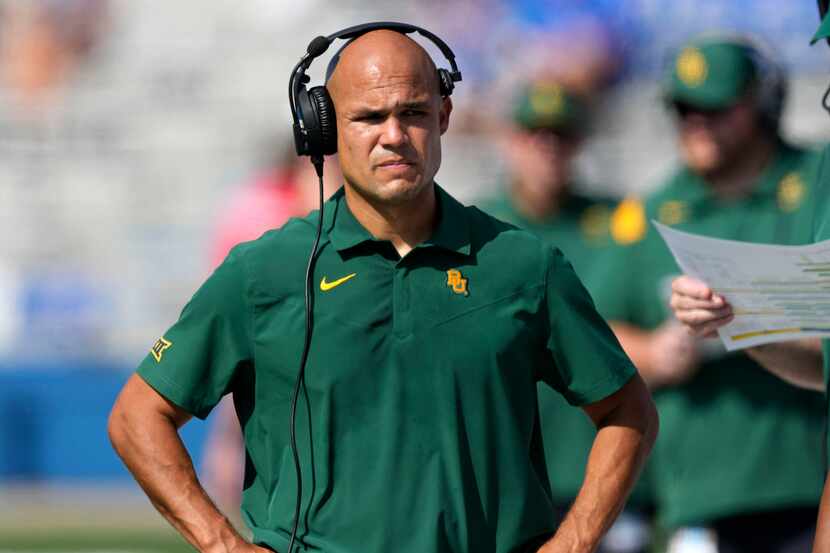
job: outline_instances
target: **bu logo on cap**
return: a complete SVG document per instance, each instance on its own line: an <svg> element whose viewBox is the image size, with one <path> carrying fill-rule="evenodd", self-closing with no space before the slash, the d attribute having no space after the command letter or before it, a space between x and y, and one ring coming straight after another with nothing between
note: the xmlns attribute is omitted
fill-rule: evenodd
<svg viewBox="0 0 830 553"><path fill-rule="evenodd" d="M706 79L708 72L708 66L705 56L696 48L691 47L683 50L677 59L676 70L678 78L687 86L694 87L701 85Z"/></svg>
<svg viewBox="0 0 830 553"><path fill-rule="evenodd" d="M533 110L537 115L556 116L560 114L564 106L564 99L562 87L554 83L537 85L532 91L529 98L530 104Z"/></svg>
<svg viewBox="0 0 830 553"><path fill-rule="evenodd" d="M454 293L457 294L469 295L467 288L468 279L463 277L460 271L456 269L447 270L447 286L451 287Z"/></svg>

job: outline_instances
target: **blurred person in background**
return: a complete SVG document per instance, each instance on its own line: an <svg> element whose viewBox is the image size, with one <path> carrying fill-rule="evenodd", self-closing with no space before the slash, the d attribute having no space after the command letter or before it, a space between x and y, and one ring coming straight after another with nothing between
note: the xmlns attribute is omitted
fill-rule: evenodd
<svg viewBox="0 0 830 553"><path fill-rule="evenodd" d="M15 103L22 108L22 113L34 115L48 108L61 97L61 88L71 81L73 75L93 52L107 28L108 0L40 0L12 1L0 1L0 77L5 85L14 95Z"/></svg>
<svg viewBox="0 0 830 553"><path fill-rule="evenodd" d="M233 247L243 242L254 240L268 230L282 227L291 217L303 217L318 207L318 184L314 167L303 158L298 158L292 144L279 150L279 155L275 155L270 167L251 181L235 189L229 198L222 204L211 249L211 266L218 267ZM245 453L241 430L231 397L226 397L220 404L212 421L204 452L203 471L206 489L222 511L228 514L238 527L244 469ZM342 180L336 155L325 158L324 194L327 199L341 186Z"/></svg>
<svg viewBox="0 0 830 553"><path fill-rule="evenodd" d="M275 156L270 166L249 182L237 187L223 203L217 216L217 222L210 252L212 268L220 265L232 248L239 243L256 239L267 230L280 227L292 217L303 217L319 206L317 177L312 165L297 156L291 144ZM324 195L327 199L342 185L342 178L336 156L327 156L325 160L324 183Z"/></svg>
<svg viewBox="0 0 830 553"><path fill-rule="evenodd" d="M657 231L646 222L653 219L682 230L725 239L784 244L804 242L798 231L800 219L808 213L815 186L817 154L783 141L778 129L787 85L782 70L754 44L740 37L704 36L687 44L674 59L664 84L665 98L676 122L682 165L644 204L621 213L619 223L629 228L632 245L620 250L617 264L612 269L601 302L621 342L653 390L663 427L650 468L658 514L663 524L674 531L669 550L731 553L808 552L812 541L824 469L822 461L823 409L820 395L784 385L743 352L728 353L717 344L703 345L669 316L670 282L679 270Z"/></svg>
<svg viewBox="0 0 830 553"><path fill-rule="evenodd" d="M589 100L550 78L540 78L526 84L514 100L510 123L500 130L499 141L507 166L502 195L479 204L483 209L496 217L532 232L548 243L561 249L590 293L603 286L602 264L607 263L613 239L610 221L617 202L613 199L587 196L581 191L585 188L574 173L574 161L590 131L592 121ZM585 467L596 429L582 411L570 405L547 385L540 383L537 387L546 461L554 500L560 520L564 517L578 493L585 475ZM642 512L648 503L644 485L638 485L628 503L628 507L611 529L600 547L599 552L644 552L649 548L650 524ZM598 311L602 314L604 306L597 304Z"/></svg>
<svg viewBox="0 0 830 553"><path fill-rule="evenodd" d="M804 339L774 343L748 348L743 352L772 373L793 385L801 388L823 392L825 404L825 416L830 418L830 340ZM727 299L705 283L687 276L680 276L672 282L671 306L678 320L685 325L692 335L701 338L715 338L717 329L733 321L735 314ZM816 183L816 191L810 201L811 213L807 214L806 240L814 242L830 239L830 214L828 210L830 194L830 145L823 150ZM830 482L825 469L825 479L813 548L813 553L825 553L830 551ZM830 45L830 14L827 14L828 2L819 0L818 4L822 20L811 42L825 41ZM830 439L825 428L825 452L823 456L825 463L830 459ZM829 89L822 100L823 107L830 113L828 102Z"/></svg>

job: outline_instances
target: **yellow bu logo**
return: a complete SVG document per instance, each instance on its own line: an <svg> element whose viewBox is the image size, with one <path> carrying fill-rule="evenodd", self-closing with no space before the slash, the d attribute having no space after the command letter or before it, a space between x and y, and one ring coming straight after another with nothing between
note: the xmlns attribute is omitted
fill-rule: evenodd
<svg viewBox="0 0 830 553"><path fill-rule="evenodd" d="M467 288L468 278L463 278L460 271L456 269L447 270L447 286L451 287L454 293L459 294L469 295Z"/></svg>

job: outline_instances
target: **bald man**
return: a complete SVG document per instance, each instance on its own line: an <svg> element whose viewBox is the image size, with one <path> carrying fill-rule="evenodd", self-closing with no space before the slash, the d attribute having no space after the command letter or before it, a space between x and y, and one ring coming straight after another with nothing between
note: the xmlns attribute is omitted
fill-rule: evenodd
<svg viewBox="0 0 830 553"><path fill-rule="evenodd" d="M441 160L440 138L450 125L451 101L440 96L435 67L423 49L407 37L390 31L375 31L361 36L344 49L328 85L336 110L340 166L346 183L327 202L315 273L314 332L296 424L304 482L296 550L348 553L514 553L591 552L620 509L656 436L656 414L648 392L561 253L532 236L457 202L433 181ZM201 552L287 551L294 516L296 487L288 433L289 401L304 337L303 303L305 266L319 211L235 248L185 307L180 319L156 343L124 388L113 409L108 430L115 448L159 511ZM242 513L257 545L247 544L203 491L177 430L192 416L203 418L230 392L243 429L247 458ZM581 492L558 531L555 525L536 406L536 381L545 381L586 412L598 428Z"/></svg>

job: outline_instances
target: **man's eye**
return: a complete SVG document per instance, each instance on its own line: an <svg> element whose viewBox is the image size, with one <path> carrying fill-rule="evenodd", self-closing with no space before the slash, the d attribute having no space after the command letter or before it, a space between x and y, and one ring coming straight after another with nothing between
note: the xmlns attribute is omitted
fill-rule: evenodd
<svg viewBox="0 0 830 553"><path fill-rule="evenodd" d="M404 116L409 117L420 117L425 116L427 112L425 110L415 109L411 109L409 110L405 110L403 113Z"/></svg>
<svg viewBox="0 0 830 553"><path fill-rule="evenodd" d="M375 113L371 113L369 114L365 114L357 117L356 120L360 122L375 123L379 122L383 120L383 115Z"/></svg>

